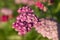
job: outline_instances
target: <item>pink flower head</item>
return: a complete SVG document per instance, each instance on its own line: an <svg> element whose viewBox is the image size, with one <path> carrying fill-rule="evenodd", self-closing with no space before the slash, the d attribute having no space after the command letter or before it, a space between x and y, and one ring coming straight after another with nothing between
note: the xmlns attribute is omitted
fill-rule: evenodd
<svg viewBox="0 0 60 40"><path fill-rule="evenodd" d="M44 6L41 2L36 2L36 4L35 5L42 10L43 10Z"/></svg>
<svg viewBox="0 0 60 40"><path fill-rule="evenodd" d="M32 11L32 9L26 6L24 8L23 6L20 10L19 8L20 12L18 13L20 13L18 17L17 15L16 21L17 22L13 23L13 28L17 31L18 31L19 36L20 35L23 35L30 31L35 23L36 22L38 22L38 18L36 16ZM22 11L23 10L25 11Z"/></svg>
<svg viewBox="0 0 60 40"><path fill-rule="evenodd" d="M58 36L57 27L57 23L54 21L47 19L40 19L41 22L39 22L36 24L34 26L37 32L43 35L43 37L47 37L49 39L55 40L54 39L58 40ZM39 27L39 25L40 25L40 26Z"/></svg>

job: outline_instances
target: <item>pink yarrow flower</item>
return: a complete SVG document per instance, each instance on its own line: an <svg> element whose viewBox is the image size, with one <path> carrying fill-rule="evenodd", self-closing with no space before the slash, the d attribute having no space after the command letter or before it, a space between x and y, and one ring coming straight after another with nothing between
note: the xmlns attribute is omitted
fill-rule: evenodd
<svg viewBox="0 0 60 40"><path fill-rule="evenodd" d="M39 1L35 3L36 6L42 10L43 10L44 6L41 2L40 3Z"/></svg>
<svg viewBox="0 0 60 40"><path fill-rule="evenodd" d="M17 16L16 20L17 21L13 23L13 28L17 31L18 31L19 36L20 35L23 35L30 31L35 23L36 22L38 22L38 18L36 16L33 12L32 9L27 6L25 6L19 9L20 12L18 12L19 14L19 16ZM23 12L23 10L24 10L24 11Z"/></svg>
<svg viewBox="0 0 60 40"><path fill-rule="evenodd" d="M58 36L57 27L57 23L55 21L47 19L40 19L41 22L39 22L36 24L34 26L37 32L43 35L43 37L47 37L48 39L57 40L58 40Z"/></svg>

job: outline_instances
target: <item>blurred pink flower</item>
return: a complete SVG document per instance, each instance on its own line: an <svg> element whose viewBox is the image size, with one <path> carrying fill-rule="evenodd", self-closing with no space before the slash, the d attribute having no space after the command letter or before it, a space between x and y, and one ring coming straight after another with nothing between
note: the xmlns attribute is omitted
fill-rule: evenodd
<svg viewBox="0 0 60 40"><path fill-rule="evenodd" d="M38 1L35 3L36 7L37 7L45 12L47 11L47 7L43 6L45 5Z"/></svg>
<svg viewBox="0 0 60 40"><path fill-rule="evenodd" d="M15 3L18 4L23 3L21 4L33 5L34 4L34 0L15 0Z"/></svg>
<svg viewBox="0 0 60 40"><path fill-rule="evenodd" d="M1 16L0 20L3 22L9 21L8 20L8 16L2 15L4 16Z"/></svg>
<svg viewBox="0 0 60 40"><path fill-rule="evenodd" d="M30 5L34 5L35 3L35 1L33 0L29 0L28 3L29 7Z"/></svg>
<svg viewBox="0 0 60 40"><path fill-rule="evenodd" d="M43 10L44 6L41 2L40 3L39 1L35 3L36 6L42 10Z"/></svg>
<svg viewBox="0 0 60 40"><path fill-rule="evenodd" d="M15 0L15 3L18 4L22 3L23 4L27 4L28 0Z"/></svg>
<svg viewBox="0 0 60 40"><path fill-rule="evenodd" d="M37 32L43 35L43 37L46 37L53 40L58 40L58 36L57 27L57 23L54 21L53 21L46 19L40 19L41 22L39 22L36 24L34 26Z"/></svg>
<svg viewBox="0 0 60 40"><path fill-rule="evenodd" d="M13 12L11 9L5 8L3 8L0 10L3 15L11 15Z"/></svg>
<svg viewBox="0 0 60 40"><path fill-rule="evenodd" d="M22 1L23 0L14 0L16 4L20 4Z"/></svg>

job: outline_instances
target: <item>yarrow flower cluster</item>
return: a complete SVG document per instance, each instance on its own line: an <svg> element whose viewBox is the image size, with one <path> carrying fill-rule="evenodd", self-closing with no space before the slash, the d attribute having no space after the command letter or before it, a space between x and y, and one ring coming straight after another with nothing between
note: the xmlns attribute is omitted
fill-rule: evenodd
<svg viewBox="0 0 60 40"><path fill-rule="evenodd" d="M57 27L57 23L55 21L47 19L46 19L43 18L39 20L42 21L37 24L34 25L36 26L34 26L37 32L43 35L43 37L46 37L53 40L58 40L58 36ZM40 26L39 27L39 25L40 25Z"/></svg>
<svg viewBox="0 0 60 40"><path fill-rule="evenodd" d="M23 7L18 9L19 16L17 16L16 20L17 21L13 23L13 28L17 31L18 31L19 36L20 35L24 35L32 29L33 26L37 32L43 35L43 37L46 37L53 40L58 40L58 36L57 27L57 23L54 21L46 19L42 18L44 19L40 19L35 15L33 10L27 6L25 6Z"/></svg>
<svg viewBox="0 0 60 40"><path fill-rule="evenodd" d="M19 9L18 10L19 16L17 16L16 21L17 22L13 23L13 28L15 28L16 32L17 30L19 35L23 35L27 33L29 31L30 31L34 24L38 22L38 19L35 14L34 15L32 8L31 10L28 6L24 6L26 7L23 7Z"/></svg>

